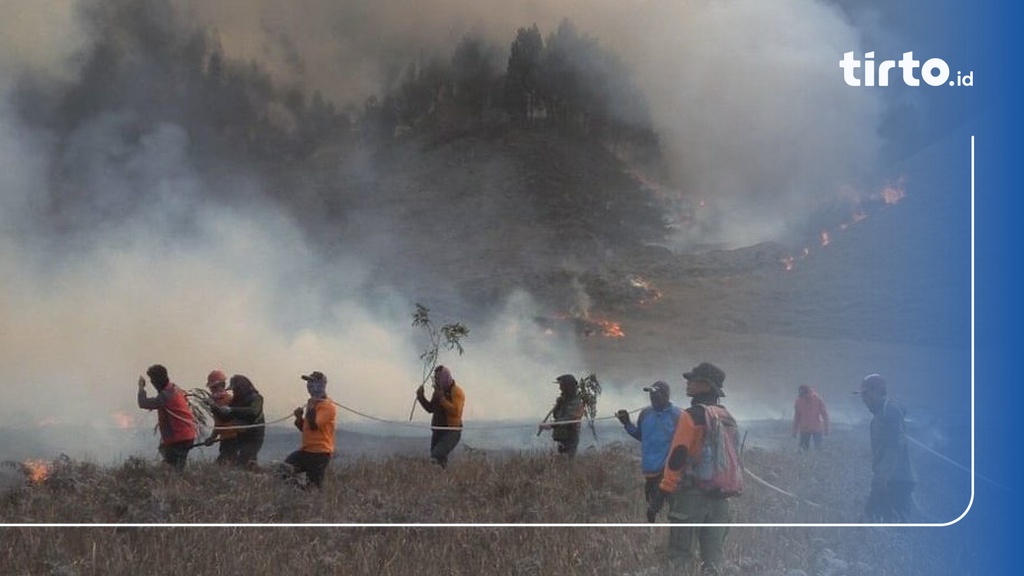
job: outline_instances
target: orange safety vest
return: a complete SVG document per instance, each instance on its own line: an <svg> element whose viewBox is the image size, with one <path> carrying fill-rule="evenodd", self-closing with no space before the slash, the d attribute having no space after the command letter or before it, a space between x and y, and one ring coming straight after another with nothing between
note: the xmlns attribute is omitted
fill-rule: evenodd
<svg viewBox="0 0 1024 576"><path fill-rule="evenodd" d="M170 444L187 441L194 441L196 437L196 428L194 419L184 394L174 383L170 383L159 393L165 396L166 400L164 405L158 409L158 423L161 436L161 444Z"/></svg>
<svg viewBox="0 0 1024 576"><path fill-rule="evenodd" d="M335 407L330 399L325 398L318 400L315 407L316 429L312 429L306 420L302 420L302 433L301 450L305 452L320 453L333 453L335 449L335 427L336 411Z"/></svg>

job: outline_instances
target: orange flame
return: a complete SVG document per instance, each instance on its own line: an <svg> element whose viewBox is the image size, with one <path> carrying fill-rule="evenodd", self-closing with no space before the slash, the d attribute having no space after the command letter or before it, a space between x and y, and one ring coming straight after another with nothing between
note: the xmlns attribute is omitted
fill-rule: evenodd
<svg viewBox="0 0 1024 576"><path fill-rule="evenodd" d="M906 195L905 185L906 177L901 175L895 182L886 184L878 193L866 199L877 204L880 198L886 207L899 203ZM837 230L845 231L855 224L865 220L868 216L867 211L862 207L856 209L851 215L849 220L838 225ZM804 247L798 256L788 256L779 260L785 271L793 270L797 258L803 259L810 255L809 247ZM828 230L822 230L819 236L820 247L830 246L832 233Z"/></svg>
<svg viewBox="0 0 1024 576"><path fill-rule="evenodd" d="M22 464L23 470L30 483L35 484L41 484L46 480L50 472L49 464L46 461L30 459L23 462Z"/></svg>
<svg viewBox="0 0 1024 576"><path fill-rule="evenodd" d="M587 314L572 314L560 313L550 317L556 320L572 322L578 334L588 337L594 335L598 335L611 338L625 338L625 333L620 323L611 320L599 319L591 317ZM553 333L551 327L546 327L544 333L549 335Z"/></svg>
<svg viewBox="0 0 1024 576"><path fill-rule="evenodd" d="M117 428L122 429L128 429L134 427L134 417L126 412L120 411L110 414Z"/></svg>
<svg viewBox="0 0 1024 576"><path fill-rule="evenodd" d="M625 333L621 327L620 323L608 320L598 319L592 319L589 321L601 328L601 335L606 337L615 338L625 338Z"/></svg>

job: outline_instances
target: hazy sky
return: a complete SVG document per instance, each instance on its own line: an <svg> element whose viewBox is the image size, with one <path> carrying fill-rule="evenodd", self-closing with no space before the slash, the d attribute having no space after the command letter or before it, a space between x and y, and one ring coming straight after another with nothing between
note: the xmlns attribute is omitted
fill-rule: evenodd
<svg viewBox="0 0 1024 576"><path fill-rule="evenodd" d="M33 220L46 216L41 201L56 150L53 135L29 128L11 108L8 96L20 74L73 80L89 39L74 2L59 0L9 0L0 23L0 373L0 417L5 425L49 422L112 425L120 412L151 423L134 405L135 379L152 363L165 363L179 385L197 387L213 367L247 374L268 397L267 418L282 417L306 398L299 375L314 370L327 372L333 397L380 417L405 419L420 375L423 338L410 325L413 304L396 296L369 304L362 299L365 263L354 255L344 273L327 284L321 260L288 218L256 206L243 210L210 204L185 151L189 138L179 126L159 125L130 145L117 140L117 113L94 119L72 135L69 146L106 196L131 195L144 188L153 205L137 219L104 223L75 255L54 261L45 239L31 234ZM379 88L392 64L431 50L448 50L469 30L480 32L506 47L518 28L536 23L547 36L564 16L623 56L648 99L677 183L706 202L702 235L684 240L738 246L779 238L843 193L875 185L881 103L871 92L846 89L837 63L844 51L859 49L860 31L834 7L806 0L652 1L362 0L350 1L184 0L172 3L188 18L216 30L229 59L256 60L280 78L300 81L339 102L359 102ZM445 356L458 378L479 391L467 408L467 418L542 417L554 395L554 388L540 388L561 372L586 372L572 344L552 338L541 340L519 327L536 312L527 294L512 299L491 325L472 327L465 358ZM171 224L178 215L199 223L201 232L184 240ZM460 320L436 309L438 322ZM538 392L523 394L524 382Z"/></svg>

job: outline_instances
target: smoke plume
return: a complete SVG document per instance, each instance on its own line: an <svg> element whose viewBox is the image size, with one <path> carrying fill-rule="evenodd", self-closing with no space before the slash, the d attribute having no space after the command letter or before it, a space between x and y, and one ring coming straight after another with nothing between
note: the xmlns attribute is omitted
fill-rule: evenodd
<svg viewBox="0 0 1024 576"><path fill-rule="evenodd" d="M174 95L148 93L145 73L126 85L76 86L87 62L100 67L104 61L91 52L99 39L95 16L103 2L14 1L0 24L0 364L0 418L9 425L83 424L105 430L123 423L126 413L136 427L153 424L135 405L135 380L153 362L167 365L173 381L186 388L200 386L211 368L248 375L266 397L269 420L285 415L306 398L299 375L316 369L327 373L332 398L382 418L404 419L421 373L422 336L410 325L414 302L388 286L373 286L374 251L331 246L329 257L295 218L267 200L267 188L246 165L198 166L188 151L201 133L170 121L148 123L124 104L158 96L175 105ZM408 2L393 0L283 3L258 0L152 1L139 4L166 17L120 22L124 30L144 21L164 26L142 32L185 38L196 28L209 30L231 60L256 62L276 81L318 91L339 106L356 105L385 88L405 63L423 53L446 53L471 30L506 47L518 29L536 22L546 36L564 17L622 57L647 99L677 187L703 204L696 226L677 239L684 245L707 244L738 246L782 238L850 186L860 186L874 167L880 104L869 92L844 90L836 62L843 51L858 48L858 32L837 10L816 1L601 1L511 2L492 0L435 0L410 11ZM525 326L537 311L528 294L517 294L471 322L465 356L441 356L468 392L467 419L527 418L543 414L556 392L549 383L558 373L590 371L570 340L533 333ZM71 103L89 114L71 125L41 119L72 116L60 97L75 89L80 97ZM426 302L439 322L460 320L461 309ZM140 71L164 72L150 67L149 53L126 59Z"/></svg>

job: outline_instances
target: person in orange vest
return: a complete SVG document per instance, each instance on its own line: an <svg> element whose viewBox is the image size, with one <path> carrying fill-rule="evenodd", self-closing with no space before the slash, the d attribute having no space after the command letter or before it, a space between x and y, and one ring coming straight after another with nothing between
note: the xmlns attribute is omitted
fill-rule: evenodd
<svg viewBox="0 0 1024 576"><path fill-rule="evenodd" d="M328 466L335 449L335 431L336 409L326 392L327 378L322 372L316 371L300 377L305 380L310 398L305 406L294 409L294 425L302 434L300 448L292 453L284 460L294 473L305 473L310 484L318 488L322 487L322 483Z"/></svg>
<svg viewBox="0 0 1024 576"><path fill-rule="evenodd" d="M154 397L148 397L145 388L146 384L145 377L139 376L137 400L139 408L147 410L158 410L158 427L161 437L159 448L163 461L177 470L184 469L189 452L195 443L196 435L195 420L182 390L171 381L166 367L158 364L148 367L146 374L158 394Z"/></svg>
<svg viewBox="0 0 1024 576"><path fill-rule="evenodd" d="M793 438L799 434L800 449L805 451L809 449L812 439L816 450L820 448L823 436L828 436L830 429L830 420L828 411L824 401L813 388L807 385L800 385L798 389L798 396L795 402L792 429Z"/></svg>
<svg viewBox="0 0 1024 576"><path fill-rule="evenodd" d="M725 372L709 362L702 362L683 375L686 382L686 395L691 398L691 406L681 411L673 435L659 489L648 502L647 521L654 522L665 501L669 503L669 520L673 525L669 530L668 553L670 567L680 573L693 573L699 565L701 574L718 575L723 573L725 542L733 516L729 500L713 492L702 490L697 483L694 467L702 458L707 420L706 406L720 407L728 417L732 418L719 401L725 396L724 389Z"/></svg>
<svg viewBox="0 0 1024 576"><path fill-rule="evenodd" d="M215 442L220 441L218 456L216 460L218 464L232 464L238 449L236 439L237 431L231 428L232 420L229 416L223 416L214 408L227 407L233 399L233 393L227 389L227 375L223 370L215 369L209 373L206 386L209 390L212 401L211 412L213 416L214 427L211 433L203 443L206 446L212 446Z"/></svg>
<svg viewBox="0 0 1024 576"><path fill-rule="evenodd" d="M462 417L465 401L465 394L457 384L449 369L442 365L435 367L433 375L433 391L430 401L426 399L423 384L416 391L416 398L425 411L432 414L431 423L432 431L430 449L431 460L443 468L447 467L448 457L461 440Z"/></svg>

